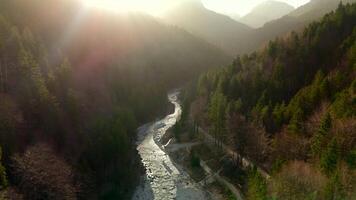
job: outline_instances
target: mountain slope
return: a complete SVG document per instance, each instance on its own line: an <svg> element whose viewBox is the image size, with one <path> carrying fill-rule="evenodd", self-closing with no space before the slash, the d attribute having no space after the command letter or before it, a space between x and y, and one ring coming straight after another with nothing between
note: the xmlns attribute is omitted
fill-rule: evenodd
<svg viewBox="0 0 356 200"><path fill-rule="evenodd" d="M272 21L265 24L263 27L256 29L250 33L249 37L245 37L244 40L250 41L248 45L239 52L242 53L246 53L254 51L259 48L265 46L269 40L286 35L288 32L295 31L299 31L309 23L313 20L317 20L330 11L334 10L338 7L339 1L329 0L314 0L300 7L291 13L278 19ZM355 3L356 0L343 0L342 3Z"/></svg>
<svg viewBox="0 0 356 200"><path fill-rule="evenodd" d="M238 20L241 22L255 28L258 28L262 26L267 22L277 19L283 16L288 14L294 10L294 7L290 6L289 4L277 1L272 0L261 3L257 6L248 14L240 19Z"/></svg>
<svg viewBox="0 0 356 200"><path fill-rule="evenodd" d="M301 20L306 21L315 19L319 18L323 16L327 13L337 8L338 4L341 2L345 4L350 3L355 3L356 1L354 0L342 0L338 1L332 0L311 0L310 2L298 8L294 11L287 15L298 18Z"/></svg>
<svg viewBox="0 0 356 200"><path fill-rule="evenodd" d="M337 10L326 15L319 21L313 22L299 33L293 33L286 37L274 40L259 52L236 58L230 66L211 71L202 75L187 99L195 98L189 109L192 117L191 121L204 127L219 142L224 143L244 157L251 159L256 165L267 170L272 176L265 179L257 170L245 169L242 158L237 158L234 170L228 169L221 172L233 180L240 180L238 184L248 187L245 196L262 199L307 199L312 196L316 199L354 199L356 192L356 151L356 19L356 4L339 6ZM249 175L243 176L239 170L247 170Z"/></svg>
<svg viewBox="0 0 356 200"><path fill-rule="evenodd" d="M171 89L180 86L208 68L220 66L230 59L218 48L176 27L164 25L150 16L137 14L129 15L120 15L88 9L70 0L2 0L0 10L0 144L2 148L3 162L10 181L10 186L23 195L25 199L61 199L65 197L72 199L130 199L130 193L135 187L141 173L140 162L135 145L136 129L140 123L144 123L166 112L168 107L166 92ZM1 168L1 179L4 172Z"/></svg>
<svg viewBox="0 0 356 200"><path fill-rule="evenodd" d="M179 5L175 8L167 13L167 15L163 17L167 22L176 25L185 29L193 34L198 36L215 45L221 48L226 52L232 55L236 54L236 53L240 47L246 45L245 41L240 39L244 36L248 34L252 29L245 25L235 21L232 19L224 15L216 13L205 8L203 4L199 1L188 1Z"/></svg>

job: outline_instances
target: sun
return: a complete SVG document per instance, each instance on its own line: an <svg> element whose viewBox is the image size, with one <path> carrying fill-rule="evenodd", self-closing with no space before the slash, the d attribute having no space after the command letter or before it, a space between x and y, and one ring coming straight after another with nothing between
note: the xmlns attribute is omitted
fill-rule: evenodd
<svg viewBox="0 0 356 200"><path fill-rule="evenodd" d="M165 12L169 5L170 4L164 3L168 1L156 0L82 0L85 5L93 7L101 8L121 13L136 12L142 12L153 15L159 15Z"/></svg>

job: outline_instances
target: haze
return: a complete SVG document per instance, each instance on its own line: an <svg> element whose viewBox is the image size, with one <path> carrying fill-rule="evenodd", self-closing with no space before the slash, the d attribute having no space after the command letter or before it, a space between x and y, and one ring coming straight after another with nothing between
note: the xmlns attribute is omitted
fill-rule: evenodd
<svg viewBox="0 0 356 200"><path fill-rule="evenodd" d="M356 0L0 0L0 200L247 200L356 200Z"/></svg>
<svg viewBox="0 0 356 200"><path fill-rule="evenodd" d="M171 8L175 5L182 2L182 0L149 0L151 1L143 0L133 0L129 1L123 0L83 0L87 5L109 9L121 12L129 12L134 11L145 12L152 15L160 15ZM234 14L242 16L247 14L252 8L267 0L201 0L205 7L216 12L227 14ZM279 1L284 2L296 7L298 7L310 1L311 0L281 0Z"/></svg>
<svg viewBox="0 0 356 200"><path fill-rule="evenodd" d="M237 14L241 16L245 15L253 9L254 7L263 2L267 0L202 0L202 1L207 8L214 11L221 13L228 14ZM311 0L279 0L280 2L284 2L289 4L293 6L294 7L298 7L305 4L309 2Z"/></svg>

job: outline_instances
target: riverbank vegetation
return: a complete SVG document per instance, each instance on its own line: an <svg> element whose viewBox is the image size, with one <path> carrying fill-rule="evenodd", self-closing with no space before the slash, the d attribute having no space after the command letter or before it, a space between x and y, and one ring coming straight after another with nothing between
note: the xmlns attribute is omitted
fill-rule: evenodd
<svg viewBox="0 0 356 200"><path fill-rule="evenodd" d="M311 23L308 27L299 32L291 32L288 36L271 41L266 47L254 53L237 57L230 66L210 71L201 76L189 98L193 99L189 107L191 119L215 138L217 147L225 144L240 155L235 158L237 168L243 168L242 158L247 158L272 176L268 180L256 170L250 170L244 184L245 192L247 199L330 199L356 199L355 147L356 143L356 106L355 102L356 86L356 5L344 5L340 4L336 11L326 15L320 21Z"/></svg>

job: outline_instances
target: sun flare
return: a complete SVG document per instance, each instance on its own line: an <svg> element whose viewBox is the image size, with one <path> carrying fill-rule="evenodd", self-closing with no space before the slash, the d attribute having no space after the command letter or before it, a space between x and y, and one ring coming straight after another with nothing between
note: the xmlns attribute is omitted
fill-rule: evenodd
<svg viewBox="0 0 356 200"><path fill-rule="evenodd" d="M166 2L168 1L154 0L149 0L151 1L143 0L82 0L86 6L101 8L121 13L136 12L142 12L153 15L159 15L166 11L167 10L169 5L171 5Z"/></svg>

